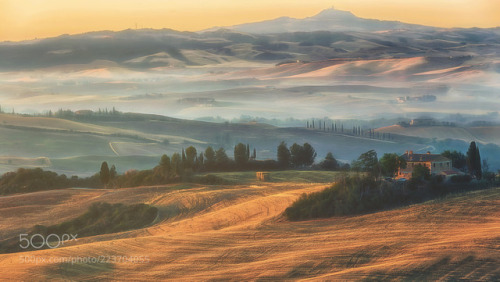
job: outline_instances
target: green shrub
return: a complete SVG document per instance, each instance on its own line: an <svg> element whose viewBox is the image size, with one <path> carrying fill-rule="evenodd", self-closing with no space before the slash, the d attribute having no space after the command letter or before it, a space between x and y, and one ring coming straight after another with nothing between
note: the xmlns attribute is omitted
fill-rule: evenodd
<svg viewBox="0 0 500 282"><path fill-rule="evenodd" d="M383 196L379 194L383 192L372 177L345 177L331 187L319 192L309 194L309 195L304 194L289 207L285 210L285 214L289 220L298 220L312 218L316 218L357 214L371 211L379 209L383 207Z"/></svg>
<svg viewBox="0 0 500 282"><path fill-rule="evenodd" d="M472 183L464 183L470 181L470 176L462 176L455 178L455 181L464 181L459 183L445 183L442 176L436 176L429 176L428 181L423 178L412 178L405 183L376 182L373 177L365 176L345 177L331 187L327 188L322 191L306 195L305 193L289 207L285 211L285 216L290 220L302 220L316 218L361 214L404 205L416 203L445 196L451 193L456 193L490 188L496 185L486 180Z"/></svg>
<svg viewBox="0 0 500 282"><path fill-rule="evenodd" d="M78 234L78 237L84 237L118 232L141 228L150 224L157 217L157 208L144 204L129 205L102 203L93 203L84 214L72 220L64 222L59 224L46 227L38 225L33 228L32 233L45 235L52 234Z"/></svg>
<svg viewBox="0 0 500 282"><path fill-rule="evenodd" d="M103 203L99 202L91 205L85 213L74 219L50 226L36 225L27 233L31 236L38 234L42 235L30 238L35 246L44 245L40 238L49 238L50 233L57 235L61 238L65 234L78 236L77 238L113 233L142 228L151 224L157 216L158 208L143 204L139 204L131 205ZM34 250L32 248L24 249L20 248L19 243L19 237L14 237L0 241L0 253L9 253ZM47 249L47 246L42 247Z"/></svg>
<svg viewBox="0 0 500 282"><path fill-rule="evenodd" d="M472 179L470 175L466 174L464 175L455 175L450 178L450 181L453 183L469 183Z"/></svg>
<svg viewBox="0 0 500 282"><path fill-rule="evenodd" d="M88 178L79 178L75 176L68 178L64 174L60 175L51 171L45 171L40 168L28 169L20 168L14 172L8 172L2 175L0 179L0 195L3 195L17 193L26 193L45 190L59 189L73 187L85 187L94 188L100 186L99 180L97 176L93 176Z"/></svg>

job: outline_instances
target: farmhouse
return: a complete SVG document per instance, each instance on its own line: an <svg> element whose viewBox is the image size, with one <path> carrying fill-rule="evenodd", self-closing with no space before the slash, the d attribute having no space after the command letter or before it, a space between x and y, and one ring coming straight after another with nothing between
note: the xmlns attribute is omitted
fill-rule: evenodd
<svg viewBox="0 0 500 282"><path fill-rule="evenodd" d="M451 160L441 155L437 154L431 154L429 151L425 154L414 154L413 151L407 151L402 156L405 160L407 164L405 169L400 168L398 172L397 179L405 178L406 179L411 179L414 167L418 165L422 165L430 169L431 174L442 174L446 175L453 171Z"/></svg>

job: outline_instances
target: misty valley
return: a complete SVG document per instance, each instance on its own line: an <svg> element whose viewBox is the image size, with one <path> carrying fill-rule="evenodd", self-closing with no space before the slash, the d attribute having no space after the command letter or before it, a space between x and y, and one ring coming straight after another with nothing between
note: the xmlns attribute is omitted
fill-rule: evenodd
<svg viewBox="0 0 500 282"><path fill-rule="evenodd" d="M49 280L82 281L123 279L152 281L175 280L395 280L447 280L499 281L500 168L500 28L443 28L363 18L332 8L303 19L285 17L194 32L147 28L91 32L0 44L0 280Z"/></svg>

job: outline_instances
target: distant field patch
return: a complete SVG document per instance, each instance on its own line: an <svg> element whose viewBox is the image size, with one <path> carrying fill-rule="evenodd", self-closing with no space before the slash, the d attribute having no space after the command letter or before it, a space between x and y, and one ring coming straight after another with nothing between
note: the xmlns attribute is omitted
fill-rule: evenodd
<svg viewBox="0 0 500 282"><path fill-rule="evenodd" d="M269 182L283 182L306 183L326 183L335 182L342 173L337 171L307 171L290 170L286 171L270 171L269 174L270 178ZM244 172L231 172L209 173L232 183L248 183L252 182L257 181L256 172L254 171L248 171Z"/></svg>

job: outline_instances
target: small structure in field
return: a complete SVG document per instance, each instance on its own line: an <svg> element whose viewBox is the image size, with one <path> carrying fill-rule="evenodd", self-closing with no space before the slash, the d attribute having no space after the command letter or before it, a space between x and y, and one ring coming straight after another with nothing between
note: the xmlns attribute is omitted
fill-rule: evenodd
<svg viewBox="0 0 500 282"><path fill-rule="evenodd" d="M257 180L262 181L269 181L270 179L270 173L268 172L256 172L256 174Z"/></svg>

